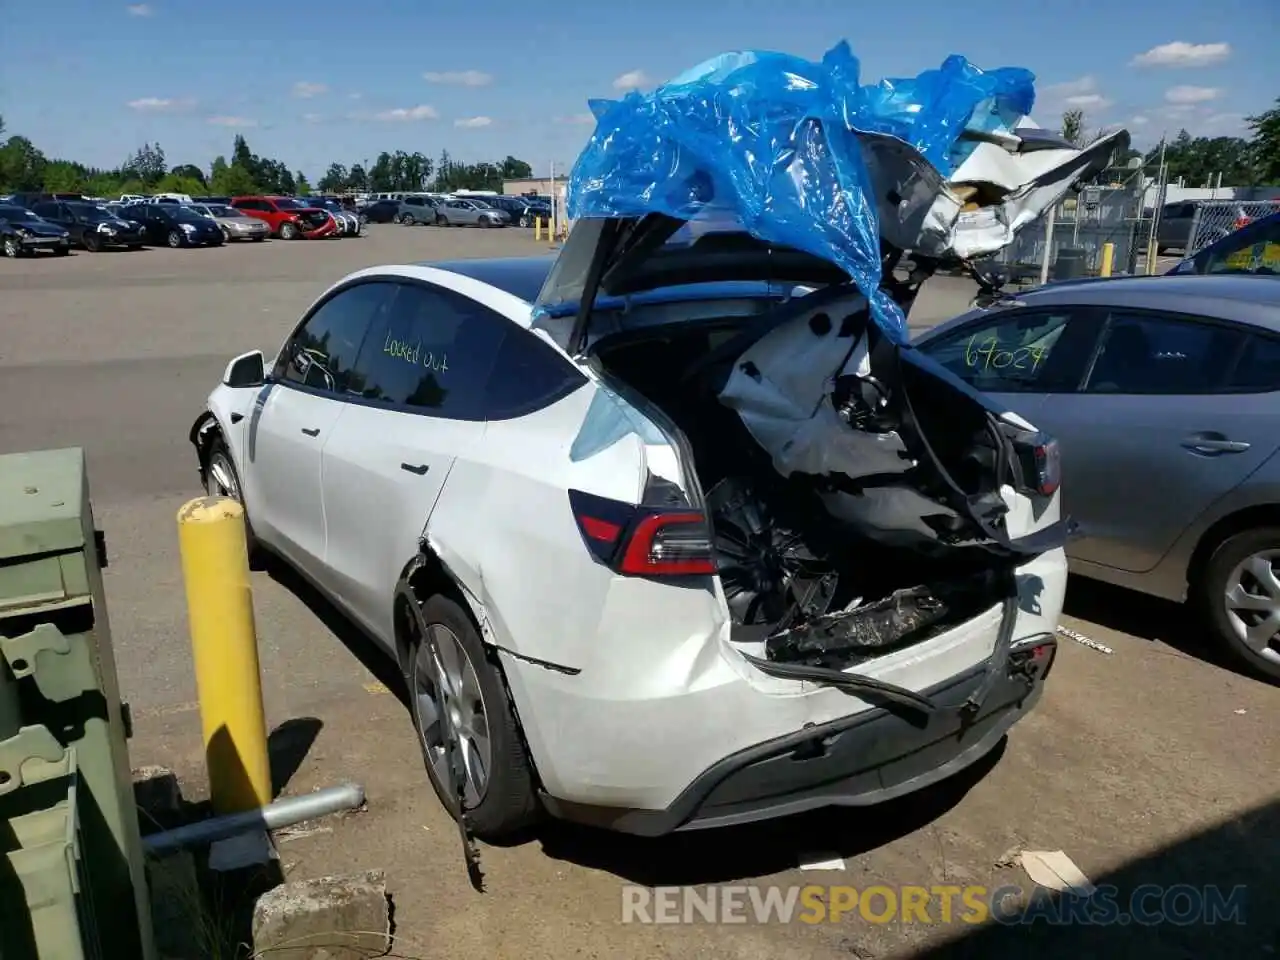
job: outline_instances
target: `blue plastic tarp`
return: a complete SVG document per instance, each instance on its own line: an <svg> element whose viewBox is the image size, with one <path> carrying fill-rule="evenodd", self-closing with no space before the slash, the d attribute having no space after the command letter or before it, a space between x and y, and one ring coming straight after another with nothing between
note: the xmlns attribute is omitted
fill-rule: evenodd
<svg viewBox="0 0 1280 960"><path fill-rule="evenodd" d="M703 63L647 94L633 93L618 101L590 101L598 126L575 164L568 186L568 217L634 217L652 213L693 220L707 205L731 210L748 233L766 242L795 248L827 259L844 270L868 299L873 320L896 343L908 341L906 322L898 305L881 289L881 246L874 193L856 136L860 132L893 136L912 146L946 178L965 157L972 143L958 140L963 129L1012 129L1034 103L1034 76L1024 69L1006 68L984 72L957 54L917 77L860 85L860 63L843 41L817 62L780 53L752 51L727 53Z"/></svg>

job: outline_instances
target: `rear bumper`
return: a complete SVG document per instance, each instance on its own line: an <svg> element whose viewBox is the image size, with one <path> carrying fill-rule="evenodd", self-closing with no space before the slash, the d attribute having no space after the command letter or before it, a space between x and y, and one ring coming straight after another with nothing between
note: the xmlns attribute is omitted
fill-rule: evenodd
<svg viewBox="0 0 1280 960"><path fill-rule="evenodd" d="M319 239L335 235L338 230L337 225L331 217L326 223L316 228L303 230L303 236L308 239Z"/></svg>
<svg viewBox="0 0 1280 960"><path fill-rule="evenodd" d="M927 718L892 708L878 708L797 731L737 752L706 769L664 810L638 810L593 806L543 797L549 813L564 819L643 836L732 825L793 814L828 806L866 806L891 800L942 781L983 758L1038 701L1058 647L1052 635L1046 634L1016 644L1008 665L972 716L963 707L983 684L988 664L982 664L924 691L940 708Z"/></svg>

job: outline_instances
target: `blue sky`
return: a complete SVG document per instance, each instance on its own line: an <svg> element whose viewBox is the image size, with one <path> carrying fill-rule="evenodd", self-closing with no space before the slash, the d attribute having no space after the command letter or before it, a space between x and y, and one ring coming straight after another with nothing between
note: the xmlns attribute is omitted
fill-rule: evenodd
<svg viewBox="0 0 1280 960"><path fill-rule="evenodd" d="M1039 102L1034 117L1044 126L1056 125L1063 109L1080 105L1091 128L1123 122L1141 147L1185 126L1196 134L1239 134L1245 116L1267 109L1280 93L1280 24L1274 0L1158 0L1044 2L915 0L898 5L834 0L649 0L639 5L577 0L543 4L497 0L442 5L424 1L158 0L130 5L109 0L16 1L7 5L0 37L0 108L10 132L29 136L46 154L115 167L145 141L161 143L171 164L193 162L207 169L214 155L229 153L234 133L244 133L255 152L276 158L314 178L333 160L350 165L396 149L475 160L514 155L530 162L539 174L571 163L588 134L586 100L660 82L712 55L731 49L768 48L815 58L843 37L862 60L864 82L934 68L951 52L962 53L980 67L1023 66L1037 74Z"/></svg>

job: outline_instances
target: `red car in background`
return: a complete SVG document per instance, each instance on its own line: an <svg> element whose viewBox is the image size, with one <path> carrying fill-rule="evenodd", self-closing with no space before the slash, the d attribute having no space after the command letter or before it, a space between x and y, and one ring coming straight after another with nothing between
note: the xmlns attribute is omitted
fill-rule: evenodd
<svg viewBox="0 0 1280 960"><path fill-rule="evenodd" d="M272 235L287 240L302 238L317 239L336 235L337 224L327 211L301 203L292 197L274 196L244 196L231 198L230 205L245 214L263 220L270 226Z"/></svg>

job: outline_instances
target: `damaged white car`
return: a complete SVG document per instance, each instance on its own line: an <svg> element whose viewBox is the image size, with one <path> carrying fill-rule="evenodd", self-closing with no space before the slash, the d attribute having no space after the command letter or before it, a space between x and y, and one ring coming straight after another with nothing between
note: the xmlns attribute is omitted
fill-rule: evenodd
<svg viewBox="0 0 1280 960"><path fill-rule="evenodd" d="M208 492L243 500L255 547L284 557L370 633L403 668L431 782L450 811L480 837L508 836L544 813L643 835L750 821L828 805L871 805L932 784L981 758L1037 703L1052 663L1067 574L1056 443L876 327L863 292L830 260L764 240L735 219L650 214L579 219L558 257L373 267L348 276L321 296L270 363L257 351L233 360L191 432ZM919 200L914 246L927 252L900 270L906 219L885 230L882 291L905 311L936 262L956 255L963 199L943 223L936 211L958 196L951 182ZM1058 144L1062 161L1034 205L1044 207L1102 157ZM1013 237L990 206L977 213L988 253ZM910 162L879 182L904 186L913 178Z"/></svg>

